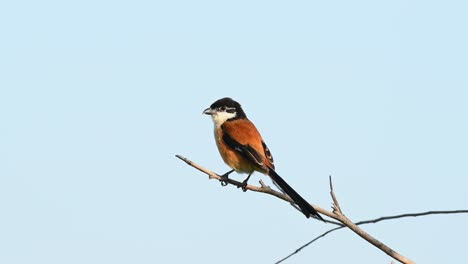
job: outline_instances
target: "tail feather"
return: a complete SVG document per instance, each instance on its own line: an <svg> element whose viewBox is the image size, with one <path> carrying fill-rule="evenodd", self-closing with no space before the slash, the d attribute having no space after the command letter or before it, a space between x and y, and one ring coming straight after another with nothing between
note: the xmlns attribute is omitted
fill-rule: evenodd
<svg viewBox="0 0 468 264"><path fill-rule="evenodd" d="M304 215L308 218L312 215L313 216L317 216L320 220L325 221L312 206L303 198L288 184L272 169L270 168L268 172L268 174L277 186L288 195L289 195L294 202L298 205Z"/></svg>

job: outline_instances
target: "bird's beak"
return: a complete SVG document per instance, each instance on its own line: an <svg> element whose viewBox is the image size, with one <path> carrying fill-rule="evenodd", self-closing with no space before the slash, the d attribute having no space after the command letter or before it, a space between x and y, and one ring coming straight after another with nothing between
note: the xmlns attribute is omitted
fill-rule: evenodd
<svg viewBox="0 0 468 264"><path fill-rule="evenodd" d="M208 108L204 110L203 113L204 114L209 115L213 115L215 112L216 111L210 108Z"/></svg>

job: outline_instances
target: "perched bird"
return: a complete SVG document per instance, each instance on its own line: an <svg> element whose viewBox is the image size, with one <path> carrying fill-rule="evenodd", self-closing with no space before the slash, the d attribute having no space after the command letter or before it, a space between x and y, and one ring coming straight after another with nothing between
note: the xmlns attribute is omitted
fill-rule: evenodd
<svg viewBox="0 0 468 264"><path fill-rule="evenodd" d="M248 177L243 181L244 187L247 186L247 182L254 171L258 171L271 177L272 181L285 193L291 197L306 217L315 216L323 221L323 219L313 207L276 173L273 158L271 153L254 124L248 118L239 103L230 98L222 98L213 103L210 107L204 110L203 113L211 116L214 122L214 128L215 140L219 151L224 161L232 170L226 173L222 176L227 180L228 175L234 171L241 173L247 173Z"/></svg>

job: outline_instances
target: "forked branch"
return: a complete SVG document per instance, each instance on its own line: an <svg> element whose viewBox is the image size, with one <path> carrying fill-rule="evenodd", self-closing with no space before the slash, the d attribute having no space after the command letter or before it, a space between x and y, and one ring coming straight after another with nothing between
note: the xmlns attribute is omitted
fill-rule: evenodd
<svg viewBox="0 0 468 264"><path fill-rule="evenodd" d="M357 226L364 224L375 223L380 221L406 217L434 214L451 213L468 213L468 210L448 211L432 211L423 213L407 214L392 216L381 217L376 219L363 221L354 223L344 215L334 192L332 181L330 175L330 192L333 202L333 211L328 211L318 206L313 205L314 209L321 214L325 215L338 221L339 222L328 220L325 221L339 226L326 232L295 251L295 252L278 262L278 263L290 257L298 252L303 248L329 233L342 228L347 227L364 239L394 259L402 263L414 263L413 261L403 256L369 234ZM272 189L261 181L259 186L250 185L244 186L243 183L232 179L228 178L227 183L241 188L243 187L247 190L269 194L293 204L293 200L287 195ZM175 156L189 165L208 175L210 179L215 179L221 181L226 180L212 171L207 169L180 155Z"/></svg>

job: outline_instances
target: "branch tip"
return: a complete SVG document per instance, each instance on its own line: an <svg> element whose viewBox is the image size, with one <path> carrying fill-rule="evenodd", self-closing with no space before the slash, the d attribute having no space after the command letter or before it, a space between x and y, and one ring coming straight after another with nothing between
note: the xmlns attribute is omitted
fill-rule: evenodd
<svg viewBox="0 0 468 264"><path fill-rule="evenodd" d="M330 192L333 202L332 209L333 207L333 212L338 214L342 215L342 212L337 198L336 197L333 186L332 180L332 176L330 174L329 177Z"/></svg>

